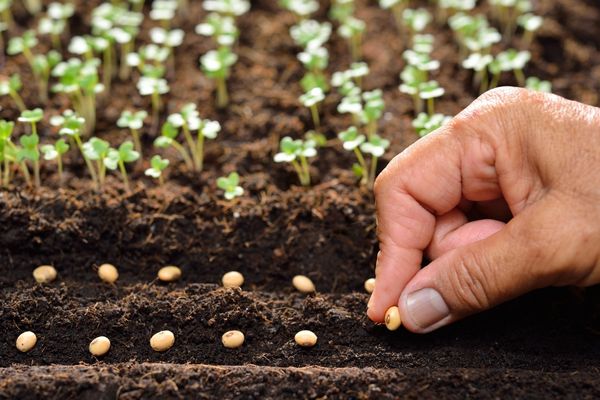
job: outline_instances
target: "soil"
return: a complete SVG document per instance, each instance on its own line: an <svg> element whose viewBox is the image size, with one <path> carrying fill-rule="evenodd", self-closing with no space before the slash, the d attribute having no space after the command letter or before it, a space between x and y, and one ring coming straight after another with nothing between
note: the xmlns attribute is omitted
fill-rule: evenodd
<svg viewBox="0 0 600 400"><path fill-rule="evenodd" d="M373 197L369 190L358 187L350 170L353 159L336 145L321 149L312 166L313 188L299 188L290 168L271 162L281 136L299 136L312 127L309 113L299 105L301 66L288 30L294 18L280 10L275 0L259 0L240 21L239 58L229 82L231 105L224 112L214 108L213 85L198 69L198 57L213 47L211 40L192 34L194 26L205 17L199 2L191 2L190 12L172 22L187 32L184 43L177 51L177 70L168 78L172 88L162 118L189 101L197 103L202 117L220 120L224 130L207 146L206 169L198 175L173 162L165 187L158 187L143 174L152 151L152 132L143 132L145 160L130 171L134 189L126 195L117 176L110 176L102 195L93 192L83 164L77 157L67 157L63 187L52 164L44 164L42 190L25 189L17 177L16 185L0 192L0 398L242 398L600 398L600 289L543 289L424 337L403 330L393 333L371 323L364 314L368 297L361 286L372 274L377 249ZM533 57L525 72L552 81L555 93L596 106L600 100L600 5L592 0L535 1L535 11L545 17L544 25L531 47ZM403 45L391 15L372 2L358 1L358 16L368 23L362 51L372 71L365 81L365 89L383 88L387 108L378 130L393 143L379 167L417 138L411 127L412 100L397 90ZM436 107L445 114L456 114L477 96L469 74L460 68L449 28L433 25L437 45L433 56L443 62L437 78L447 92ZM101 100L96 134L116 144L127 136L114 124L123 108L150 108L147 100L139 96L132 81L114 81L111 97ZM234 202L223 201L214 183L217 177L237 169L247 194ZM32 78L22 57L8 57L0 67L2 75L20 71L25 82L24 97L29 106L39 105ZM325 134L331 139L351 122L334 111L339 98L332 94L321 111ZM347 43L334 34L329 44L331 72L347 68L350 61ZM175 347L164 353L154 353L147 343L152 334L165 328L175 332ZM77 13L70 26L72 34L85 33L95 1L77 1ZM55 265L60 278L50 285L38 286L31 278L32 269L41 264ZM87 352L88 343L99 334L110 337L113 346L107 355L97 360ZM228 329L241 329L247 337L243 347L236 350L224 349L219 336ZM54 96L40 130L42 139L55 136L46 119L69 106L66 98ZM95 269L104 262L116 264L121 275L116 285L100 284ZM17 335L27 329L37 333L38 344L30 353L20 354L13 345ZM316 283L317 295L296 294L290 283L295 274L306 274ZM183 278L166 285L155 280L157 270L168 263L182 267ZM223 273L234 269L244 273L244 290L219 288L218 284ZM294 345L293 336L299 329L311 329L320 337L316 347L305 350ZM7 98L0 98L0 118L15 119L18 113ZM14 35L35 22L22 11L16 10ZM325 20L328 2L323 2L317 17ZM143 43L152 24L147 20L141 35ZM39 49L49 48L49 41L43 39ZM511 45L522 47L517 35ZM507 75L502 83L515 83Z"/></svg>

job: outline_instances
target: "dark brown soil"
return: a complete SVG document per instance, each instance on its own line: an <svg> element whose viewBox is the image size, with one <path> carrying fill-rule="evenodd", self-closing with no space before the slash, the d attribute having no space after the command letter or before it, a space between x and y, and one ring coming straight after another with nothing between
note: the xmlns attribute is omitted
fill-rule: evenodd
<svg viewBox="0 0 600 400"><path fill-rule="evenodd" d="M316 186L300 189L290 168L271 162L281 135L299 136L312 127L309 113L298 104L302 71L288 29L294 18L280 11L275 0L253 1L252 10L240 19L239 60L230 79L231 106L223 112L213 107L213 83L198 71L198 56L213 47L211 41L191 33L204 14L198 2L193 2L190 13L172 24L187 31L185 42L177 52L177 65L163 118L189 100L197 103L203 117L220 120L224 130L208 146L205 172L193 174L175 162L163 189L142 175L152 150L152 134L145 132L145 161L133 169L134 193L125 195L116 176L110 176L104 194L93 193L82 163L75 156L66 160L66 182L61 190L52 165L44 165L42 190L35 192L18 185L0 192L0 398L187 398L191 397L286 398L599 398L600 346L600 294L597 288L580 291L562 288L539 291L424 337L402 331L391 333L367 320L365 313L367 296L361 287L372 271L377 248L372 194L357 187L349 168L354 160L337 145L320 150L311 172ZM547 19L531 49L533 58L525 73L551 80L556 93L597 106L600 101L600 8L594 0L544 0L535 3L536 11ZM379 129L393 144L379 167L417 138L410 127L412 101L397 90L403 46L390 14L372 2L358 0L358 15L368 23L363 55L372 68L364 87L384 89L386 112ZM456 49L447 28L436 26L436 56L443 64L437 78L447 91L438 107L441 112L454 115L476 97L469 74L458 67ZM135 89L136 76L129 82L115 82L111 97L102 100L96 134L117 144L127 136L114 125L122 109L150 107ZM214 179L235 169L241 174L246 195L233 203L222 201ZM21 57L9 57L0 67L0 75L20 71L26 84L24 97L31 107L38 102L27 66ZM336 95L327 98L323 111L324 131L330 139L351 122L335 113ZM330 72L346 68L350 62L347 44L334 34L330 43ZM163 355L150 351L149 336L165 328L176 334L176 345ZM34 284L30 273L39 264L52 264L59 270L59 281L44 287ZM290 280L298 272L312 277L319 294L305 297L292 291ZM98 283L95 267L107 261L118 266L121 275L116 286ZM157 269L169 263L181 266L184 272L181 281L168 285L155 282ZM240 328L247 336L242 349L226 351L219 342L222 332ZM221 275L228 270L240 270L246 279L243 291L217 288ZM13 346L17 335L26 329L37 332L39 340L35 350L23 355ZM90 12L97 1L80 1L71 32L85 34ZM98 361L86 351L90 340L101 334L112 340L111 352ZM298 329L312 329L320 339L315 349L300 349L292 341ZM0 118L15 119L18 114L7 98L0 98ZM70 105L59 96L52 98L51 115ZM18 31L35 23L23 13L17 12ZM56 136L45 122L40 127L42 137ZM146 21L142 37L145 41L151 22ZM317 17L324 20L327 1Z"/></svg>

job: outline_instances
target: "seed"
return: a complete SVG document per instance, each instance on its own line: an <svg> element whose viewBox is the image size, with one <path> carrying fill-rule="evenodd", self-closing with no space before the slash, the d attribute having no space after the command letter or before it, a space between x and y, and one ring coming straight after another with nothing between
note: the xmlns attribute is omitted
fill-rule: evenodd
<svg viewBox="0 0 600 400"><path fill-rule="evenodd" d="M90 353L94 356L102 356L108 352L110 348L111 344L109 339L104 336L99 336L90 343L89 348Z"/></svg>
<svg viewBox="0 0 600 400"><path fill-rule="evenodd" d="M166 282L172 282L177 280L181 277L182 273L181 269L175 266L168 266L161 268L158 273L158 277L161 281Z"/></svg>
<svg viewBox="0 0 600 400"><path fill-rule="evenodd" d="M370 278L366 280L364 284L364 287L367 293L372 293L375 287L375 278Z"/></svg>
<svg viewBox="0 0 600 400"><path fill-rule="evenodd" d="M235 271L232 271L225 273L222 278L222 282L224 287L229 288L240 287L244 284L244 279L243 275L239 272Z"/></svg>
<svg viewBox="0 0 600 400"><path fill-rule="evenodd" d="M173 346L175 339L174 335L170 330L165 330L154 334L150 340L150 344L153 350L159 352L163 352L169 349Z"/></svg>
<svg viewBox="0 0 600 400"><path fill-rule="evenodd" d="M36 344L37 340L36 334L30 331L25 331L19 335L16 341L16 348L22 352L27 352L34 348Z"/></svg>
<svg viewBox="0 0 600 400"><path fill-rule="evenodd" d="M311 279L303 275L297 275L293 277L292 283L295 288L302 293L312 293L316 291L315 285L314 284Z"/></svg>
<svg viewBox="0 0 600 400"><path fill-rule="evenodd" d="M310 347L314 346L317 342L317 338L316 334L311 331L307 330L302 330L295 334L295 340L297 344L303 347Z"/></svg>
<svg viewBox="0 0 600 400"><path fill-rule="evenodd" d="M33 274L34 279L39 283L49 283L55 280L57 276L57 270L52 266L47 265L43 265L34 269Z"/></svg>
<svg viewBox="0 0 600 400"><path fill-rule="evenodd" d="M245 338L244 334L240 331L236 330L232 330L225 333L222 337L222 341L223 345L227 348L237 348L241 346L244 342Z"/></svg>
<svg viewBox="0 0 600 400"><path fill-rule="evenodd" d="M118 271L116 267L110 264L102 264L98 269L98 275L102 281L106 282L107 283L114 283L118 279L119 275Z"/></svg>
<svg viewBox="0 0 600 400"><path fill-rule="evenodd" d="M392 306L386 311L385 316L385 323L388 330L393 331L397 330L401 325L401 321L398 307L396 306Z"/></svg>

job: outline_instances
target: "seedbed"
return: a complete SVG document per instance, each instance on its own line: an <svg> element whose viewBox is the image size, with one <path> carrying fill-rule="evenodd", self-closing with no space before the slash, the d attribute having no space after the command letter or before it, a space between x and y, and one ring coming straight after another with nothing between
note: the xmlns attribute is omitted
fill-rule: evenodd
<svg viewBox="0 0 600 400"><path fill-rule="evenodd" d="M600 398L600 293L597 287L584 290L561 288L541 290L426 336L374 325L366 316L365 280L372 277L377 250L375 211L369 173L361 184L351 169L357 154L344 150L337 136L354 124L352 116L336 111L342 97L333 87L319 104L319 121L300 100L305 69L296 55L304 49L295 44L288 30L297 19L274 0L259 0L234 22L240 33L233 51L238 56L226 80L228 106L218 109L215 94L218 79L200 68L198 58L216 47L213 39L193 32L208 14L199 2L190 1L187 13L175 15L170 26L184 31L183 43L175 48L175 69L165 73L170 90L162 95L157 132L153 132L152 96L141 95L136 87L140 73L111 80L110 97L97 96L95 135L116 148L131 137L131 125L116 126L123 110L148 112L140 132L142 160L127 163L128 191L119 170L108 172L101 190L96 191L85 161L73 148L62 157L62 180L55 161L42 161L40 188L28 187L19 171L0 195L0 398L329 398ZM600 104L600 6L593 0L535 0L533 11L545 20L529 47L532 56L523 73L550 81L554 93L595 105ZM364 91L380 90L385 106L375 126L378 136L390 143L376 165L378 171L397 153L419 138L413 124L414 98L398 90L405 47L391 12L372 1L356 0L355 16L367 24L360 44L361 58L371 69L361 82ZM431 58L442 62L434 77L446 93L435 101L435 112L454 115L479 95L470 71L463 69L451 28L432 20L425 31L436 38ZM157 149L153 144L169 114L179 113L188 102L196 105L201 118L220 122L217 138L205 137L201 172L184 162L175 148ZM0 58L0 76L20 73L23 86L19 93L28 107L43 106L44 118L36 124L41 143L53 143L59 136L49 120L73 105L66 94L51 94L47 104L41 103L35 79L24 55ZM291 164L273 161L285 136L298 139L317 126L329 143L309 159L310 186L303 187ZM92 10L102 1L75 1L69 35L61 35L61 53L66 57L69 36L89 34ZM322 74L348 70L352 62L349 42L334 30L326 44L330 59ZM17 1L13 8L15 24L4 38L17 36L38 23ZM152 7L147 3L134 51L151 42L150 30L162 24L147 17ZM162 353L150 348L150 337L163 329L175 335L174 345ZM55 281L45 285L35 283L31 272L40 265L53 265L59 273ZM10 96L0 96L0 119L16 121L21 113ZM164 184L146 173L155 154L171 161L164 171ZM15 347L15 339L24 331L34 331L38 342L24 354ZM110 338L110 350L100 358L92 356L87 347L98 336ZM101 281L96 270L105 262L117 267L119 277L113 285ZM230 330L240 330L245 338L240 348L224 348L221 335ZM183 275L169 284L156 279L160 267L178 265ZM245 279L241 288L223 288L221 278L228 271L239 271ZM316 293L300 293L291 283L295 275L306 275L315 285ZM314 331L318 339L314 347L301 347L293 340L298 330ZM237 171L241 180L228 182L233 199L226 199L216 179ZM311 17L325 23L333 2L321 1ZM524 48L518 33L508 43L498 44L494 54L509 47ZM48 52L52 45L51 36L40 35L36 51ZM475 13L491 14L488 1L479 1ZM432 2L411 1L411 8L423 7L434 13ZM517 77L506 72L500 83L516 84ZM13 139L26 133L25 124L18 123ZM363 151L366 161L375 154Z"/></svg>

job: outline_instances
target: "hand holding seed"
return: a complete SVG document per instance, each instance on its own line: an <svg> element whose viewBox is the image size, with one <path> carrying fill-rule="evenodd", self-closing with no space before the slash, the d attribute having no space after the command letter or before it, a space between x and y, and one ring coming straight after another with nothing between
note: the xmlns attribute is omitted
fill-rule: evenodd
<svg viewBox="0 0 600 400"><path fill-rule="evenodd" d="M368 315L374 322L383 322L388 308L398 305L401 323L413 332L426 333L540 287L568 285L587 286L600 283L600 109L567 100L557 96L513 88L502 88L488 91L446 125L416 143L394 158L376 180L375 189L380 250L377 261L375 290L369 302ZM424 253L431 261L425 268L420 268Z"/></svg>

